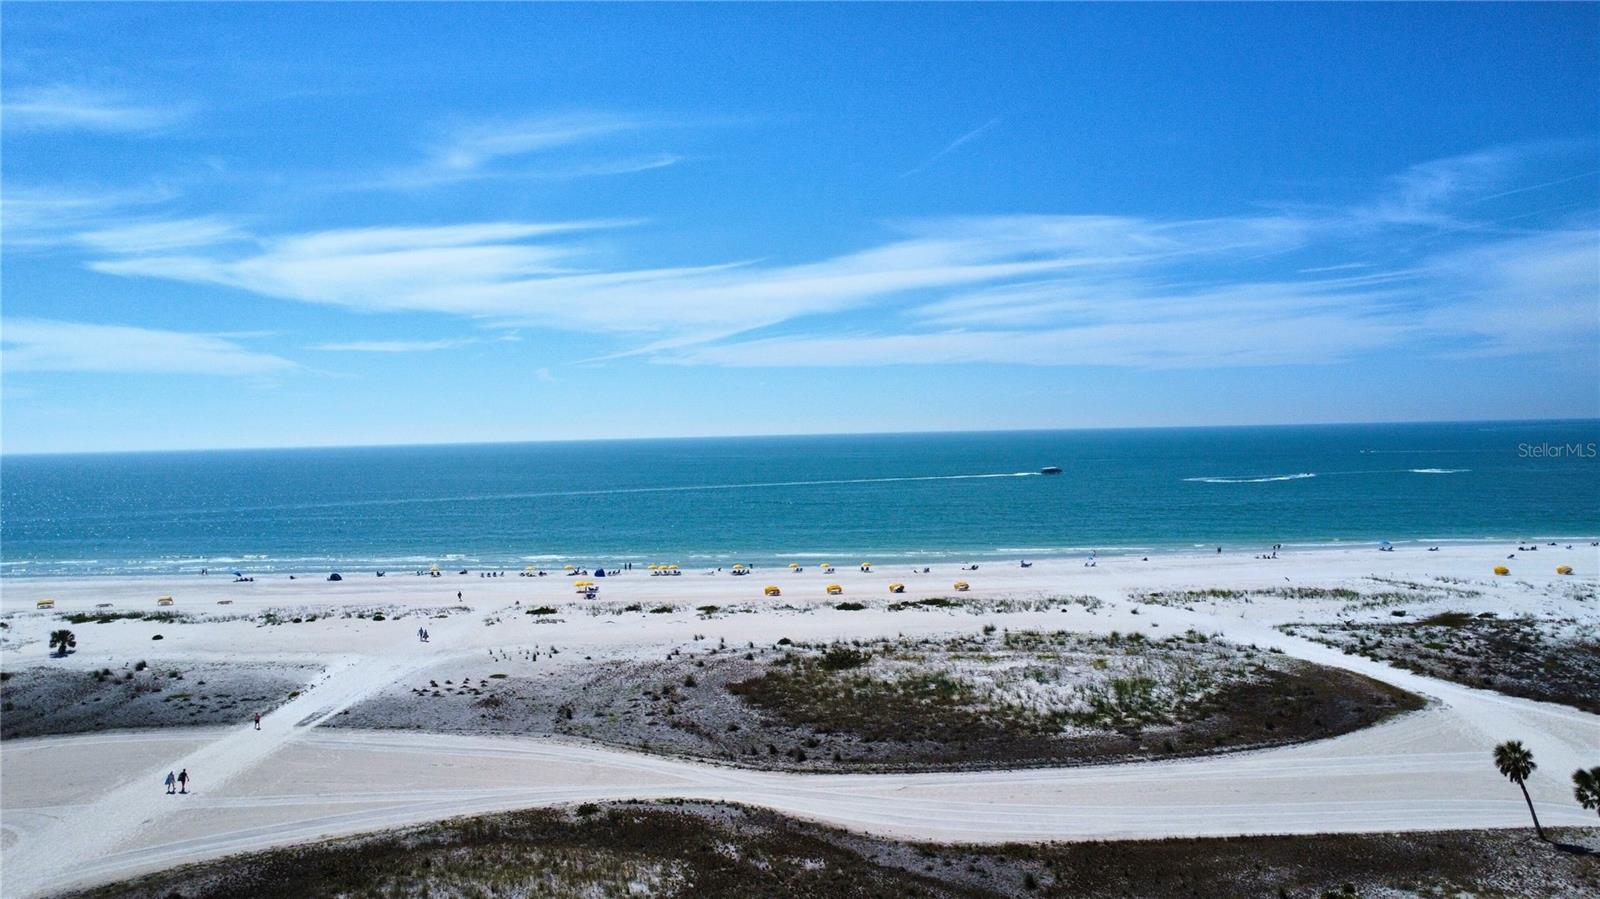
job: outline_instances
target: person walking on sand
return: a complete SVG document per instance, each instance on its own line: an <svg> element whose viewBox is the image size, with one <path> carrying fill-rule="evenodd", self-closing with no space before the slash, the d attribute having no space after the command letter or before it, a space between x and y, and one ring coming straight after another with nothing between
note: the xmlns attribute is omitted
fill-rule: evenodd
<svg viewBox="0 0 1600 899"><path fill-rule="evenodd" d="M175 793L176 776L170 769L165 781L166 791L169 796Z"/></svg>
<svg viewBox="0 0 1600 899"><path fill-rule="evenodd" d="M177 779L180 788L179 791L180 794L187 794L187 784L190 778L185 767L179 772Z"/></svg>
<svg viewBox="0 0 1600 899"><path fill-rule="evenodd" d="M254 729L258 731L261 730L261 716L259 712L254 714Z"/></svg>

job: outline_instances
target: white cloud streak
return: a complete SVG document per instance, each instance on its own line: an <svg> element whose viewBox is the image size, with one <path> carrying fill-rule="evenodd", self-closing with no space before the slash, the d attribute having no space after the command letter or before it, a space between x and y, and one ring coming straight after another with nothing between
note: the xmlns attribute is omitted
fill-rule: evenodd
<svg viewBox="0 0 1600 899"><path fill-rule="evenodd" d="M982 136L989 131L1001 124L1002 118L996 117L954 139L919 165L901 173L901 177L906 177L917 174L927 169L951 153L970 142Z"/></svg>
<svg viewBox="0 0 1600 899"><path fill-rule="evenodd" d="M1421 346L1434 353L1558 353L1594 340L1600 237L1591 225L1533 236L1494 231L1459 219L1454 210L1519 168L1512 154L1496 151L1413 167L1380 200L1342 210L1166 221L1127 216L991 215L894 222L888 240L859 250L796 265L740 260L710 265L645 268L617 267L590 237L631 222L500 222L317 231L240 239L222 223L186 220L145 231L100 229L109 257L90 264L99 272L232 288L264 296L372 312L424 312L468 317L486 325L617 335L632 347L600 358L634 355L669 363L723 365L867 365L944 362L1193 367L1335 362L1378 350ZM579 130L539 138L531 134L463 156L463 166L568 139ZM1392 236L1426 234L1466 232L1429 256L1395 248ZM419 351L438 342L376 341L336 345L348 351ZM1260 262L1292 254L1289 267Z"/></svg>
<svg viewBox="0 0 1600 899"><path fill-rule="evenodd" d="M633 174L667 167L682 162L683 156L664 152L624 155L612 150L595 150L620 138L644 132L654 124L645 118L605 113L578 113L512 121L478 124L458 129L447 137L426 148L423 163L394 171L365 187L405 189L430 187L487 178L522 178L560 180ZM585 156L574 158L580 147Z"/></svg>
<svg viewBox="0 0 1600 899"><path fill-rule="evenodd" d="M179 123L191 113L186 107L132 104L114 94L63 84L16 88L6 91L3 107L3 124L6 129L40 131L86 131L110 133L144 133L160 131Z"/></svg>
<svg viewBox="0 0 1600 899"><path fill-rule="evenodd" d="M297 367L292 361L273 355L249 350L232 341L213 335L114 325L94 324L18 317L0 322L0 364L9 372L68 372L198 374L224 376L266 375L287 372Z"/></svg>
<svg viewBox="0 0 1600 899"><path fill-rule="evenodd" d="M237 240L247 236L236 224L217 217L202 217L136 222L84 231L74 236L76 241L97 251L125 255L161 252L210 246Z"/></svg>
<svg viewBox="0 0 1600 899"><path fill-rule="evenodd" d="M327 343L313 346L309 349L322 351L400 354L446 350L463 347L480 342L478 338L455 338L424 341L414 340L357 341L338 343Z"/></svg>

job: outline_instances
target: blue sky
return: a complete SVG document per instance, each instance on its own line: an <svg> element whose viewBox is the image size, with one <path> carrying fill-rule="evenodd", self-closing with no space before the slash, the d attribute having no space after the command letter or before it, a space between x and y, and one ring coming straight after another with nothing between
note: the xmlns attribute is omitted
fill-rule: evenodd
<svg viewBox="0 0 1600 899"><path fill-rule="evenodd" d="M971 5L967 6L5 5L3 28L3 411L0 444L9 452L822 432L1600 416L1600 5Z"/></svg>

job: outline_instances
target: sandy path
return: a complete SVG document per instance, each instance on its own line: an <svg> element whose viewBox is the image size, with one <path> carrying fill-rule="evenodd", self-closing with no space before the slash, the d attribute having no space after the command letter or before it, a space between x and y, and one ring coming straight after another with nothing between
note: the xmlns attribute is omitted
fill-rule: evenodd
<svg viewBox="0 0 1600 899"><path fill-rule="evenodd" d="M1063 565L998 572L984 588L996 597L1088 592L1106 598L1106 608L1007 614L767 611L705 620L692 615L592 617L572 608L560 625L528 625L510 605L564 592L564 584L505 579L475 584L370 583L335 597L315 583L224 586L272 586L271 598L241 597L240 604L396 602L430 605L453 603L463 584L472 613L429 622L433 643L417 643L414 621L375 626L336 618L312 625L261 629L237 624L165 625L167 653L319 660L327 669L312 687L262 720L263 726L9 741L0 748L4 793L0 893L9 898L43 894L235 852L466 814L584 800L677 797L733 800L898 838L993 841L1526 826L1522 796L1488 764L1489 748L1501 739L1520 738L1542 765L1530 786L1546 824L1588 824L1592 819L1569 799L1566 773L1600 761L1600 717L1433 680L1279 633L1271 625L1310 614L1303 604L1206 605L1140 610L1122 599L1128 589L1294 582L1336 584L1370 573L1372 557L1328 553L1254 564L1205 560L1081 571ZM566 657L654 656L699 634L735 641L969 631L988 621L1015 628L1140 629L1157 636L1191 627L1367 674L1436 699L1430 708L1377 727L1317 743L1198 759L1069 769L903 775L802 775L733 769L548 739L330 730L315 727L344 708L426 669L454 670L497 649L560 643ZM607 599L717 603L740 602L761 579L687 578L608 582ZM1595 616L1581 600L1566 608L1536 583L1489 582L1483 597L1450 604ZM89 666L149 648L146 622L105 625L75 663ZM1475 576L1491 553L1454 551L1402 560L1385 553L1390 575L1423 578L1435 570ZM149 594L151 583L50 583L66 606ZM184 767L197 777L194 795L169 798L159 786L167 771ZM851 592L878 594L891 573L852 580ZM60 784L61 765L87 770ZM485 623L508 609L515 625ZM6 606L16 609L16 584L7 584Z"/></svg>

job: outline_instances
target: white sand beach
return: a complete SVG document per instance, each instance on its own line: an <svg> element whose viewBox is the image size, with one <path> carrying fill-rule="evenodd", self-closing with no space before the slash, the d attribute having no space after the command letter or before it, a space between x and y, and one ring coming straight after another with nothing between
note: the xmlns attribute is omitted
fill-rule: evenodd
<svg viewBox="0 0 1600 899"><path fill-rule="evenodd" d="M478 812L605 799L679 797L739 801L886 836L966 842L1474 828L1527 826L1523 797L1489 763L1496 742L1520 738L1541 766L1528 785L1545 826L1594 823L1570 798L1569 772L1600 763L1600 715L1419 674L1277 629L1292 622L1376 624L1446 612L1526 618L1557 631L1600 631L1600 552L1584 538L1524 552L1504 543L1305 550L1270 559L1239 552L1126 556L983 566L972 572L946 562L923 574L903 565L858 571L859 560L837 559L838 571L762 569L742 577L686 571L675 578L634 571L600 580L598 599L582 599L562 572L539 577L348 572L335 584L316 574L235 583L227 576L9 579L0 584L0 661L8 674L59 669L123 672L129 665L309 666L310 681L253 727L241 705L237 723L17 738L0 742L0 891L7 897L36 896L237 852ZM988 623L1004 629L1169 634L1193 630L1362 674L1427 697L1428 707L1333 739L1197 758L1077 767L905 774L800 774L736 768L565 739L318 727L358 703L409 679L484 669L484 662L534 646L544 651L535 668L654 658L695 646L973 633ZM63 614L158 610L157 596L188 619L62 623ZM970 582L963 607L889 610L889 602L950 595L957 580ZM1273 594L1187 596L1169 605L1140 598L1156 591L1269 591ZM195 778L190 796L166 796L161 779L180 768ZM48 634L63 626L76 632L76 652L52 658ZM1353 603L1347 594L1295 597L1283 588L1344 589L1388 599ZM555 608L542 622L521 613L535 605ZM1096 598L1098 603L1052 601L1068 596Z"/></svg>

